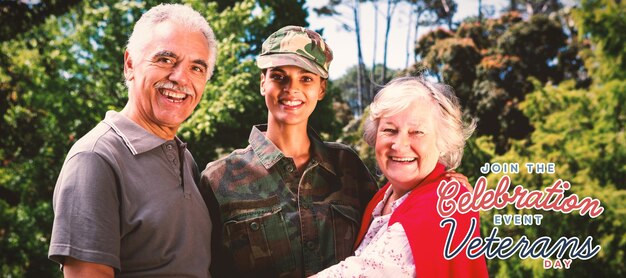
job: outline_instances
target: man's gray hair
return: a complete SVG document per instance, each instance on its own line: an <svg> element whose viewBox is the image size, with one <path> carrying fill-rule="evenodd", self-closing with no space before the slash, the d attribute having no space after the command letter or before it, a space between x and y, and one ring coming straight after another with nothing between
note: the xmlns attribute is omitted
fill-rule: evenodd
<svg viewBox="0 0 626 278"><path fill-rule="evenodd" d="M210 79L213 73L217 54L217 42L213 31L204 17L198 12L187 6L179 4L161 4L152 8L142 15L135 25L132 33L128 40L127 49L132 58L136 59L141 56L141 52L149 38L150 30L158 23L169 21L184 25L188 30L201 32L207 40L209 51L208 66L207 71L208 75L207 78Z"/></svg>
<svg viewBox="0 0 626 278"><path fill-rule="evenodd" d="M460 165L465 142L472 134L476 126L474 121L468 124L463 124L461 107L458 99L449 85L431 82L422 77L401 77L391 81L377 94L370 106L370 113L364 125L364 139L370 146L375 147L378 126L381 118L394 115L410 108L415 101L430 101L435 107L431 110L435 118L436 140L437 147L441 152L438 159L447 169L454 169Z"/></svg>

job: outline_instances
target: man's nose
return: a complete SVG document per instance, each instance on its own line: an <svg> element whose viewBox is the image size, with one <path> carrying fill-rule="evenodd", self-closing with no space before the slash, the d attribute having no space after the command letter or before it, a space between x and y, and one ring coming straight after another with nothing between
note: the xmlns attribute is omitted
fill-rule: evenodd
<svg viewBox="0 0 626 278"><path fill-rule="evenodd" d="M180 86L186 86L188 82L188 74L183 65L176 65L172 70L171 74L169 76L169 80L176 83Z"/></svg>

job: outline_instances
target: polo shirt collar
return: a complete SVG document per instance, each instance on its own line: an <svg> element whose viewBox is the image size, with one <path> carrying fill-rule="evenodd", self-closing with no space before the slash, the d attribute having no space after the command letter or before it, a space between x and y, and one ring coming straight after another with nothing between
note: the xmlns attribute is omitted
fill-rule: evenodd
<svg viewBox="0 0 626 278"><path fill-rule="evenodd" d="M141 154L164 144L167 140L159 137L147 131L136 123L117 111L108 111L103 122L110 126L122 139L133 155ZM179 145L182 143L176 136L175 139Z"/></svg>
<svg viewBox="0 0 626 278"><path fill-rule="evenodd" d="M253 126L252 130L249 137L249 143L252 148L264 167L269 170L272 167L285 156L280 149L273 144L264 134L267 130L267 125L265 124ZM311 159L330 172L335 174L335 170L329 158L328 149L315 130L308 126L307 130L307 134L311 142Z"/></svg>

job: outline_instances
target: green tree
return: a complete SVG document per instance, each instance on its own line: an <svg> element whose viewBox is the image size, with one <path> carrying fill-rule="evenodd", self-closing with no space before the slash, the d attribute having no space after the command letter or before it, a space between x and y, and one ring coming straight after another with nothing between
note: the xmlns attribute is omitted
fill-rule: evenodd
<svg viewBox="0 0 626 278"><path fill-rule="evenodd" d="M454 87L459 97L471 116L477 118L479 122L477 133L481 135L490 135L493 139L498 153L502 153L508 149L508 138L524 139L533 129L519 108L519 104L534 87L528 78L532 77L545 83L559 84L565 77L578 77L580 72L584 72L580 58L576 54L580 45L569 40L565 32L566 28L561 25L560 18L566 19L570 16L564 12L558 17L550 17L544 14L537 14L525 21L518 12L503 14L500 18L481 21L469 18L455 30L437 29L422 37L416 48L417 53L423 58L422 64L431 70L444 82Z"/></svg>
<svg viewBox="0 0 626 278"><path fill-rule="evenodd" d="M262 29L251 32L244 35L245 41L249 46L246 54L255 56L261 52L261 46L264 40L274 32L285 26L294 25L306 27L309 25L307 21L308 13L305 0L255 0L259 8L264 9L269 13L268 15L269 23ZM242 0L216 0L219 11L236 6L234 5Z"/></svg>
<svg viewBox="0 0 626 278"><path fill-rule="evenodd" d="M51 15L59 15L65 13L72 6L76 5L81 0L53 0L33 1L30 4L29 1L7 0L0 2L0 41L12 40L16 34L22 33L40 24Z"/></svg>
<svg viewBox="0 0 626 278"><path fill-rule="evenodd" d="M342 99L345 100L355 115L359 115L358 108L358 86L357 82L358 66L355 65L347 70L345 74L337 79L333 82L336 87L340 89ZM381 89L383 84L379 84L374 80L366 79L364 85L366 88L373 88L374 95ZM385 69L385 79L389 80L397 74L397 71L392 69ZM380 76L383 72L383 66L379 64L373 69L376 71L372 76ZM371 69L365 66L364 71L366 75L370 75ZM371 98L362 104L366 105L366 106L370 104Z"/></svg>

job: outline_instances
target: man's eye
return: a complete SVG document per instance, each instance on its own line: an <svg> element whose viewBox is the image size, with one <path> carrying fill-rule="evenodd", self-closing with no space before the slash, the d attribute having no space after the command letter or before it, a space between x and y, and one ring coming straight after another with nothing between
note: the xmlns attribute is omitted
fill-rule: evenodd
<svg viewBox="0 0 626 278"><path fill-rule="evenodd" d="M199 66L193 66L192 69L193 71L201 73L204 72L204 68Z"/></svg>
<svg viewBox="0 0 626 278"><path fill-rule="evenodd" d="M395 133L395 129L387 128L386 128L382 130L382 132L387 133Z"/></svg>
<svg viewBox="0 0 626 278"><path fill-rule="evenodd" d="M306 76L301 79L305 82L310 82L314 80L310 77Z"/></svg>
<svg viewBox="0 0 626 278"><path fill-rule="evenodd" d="M157 62L160 63L173 64L174 62L171 58L165 57L159 57L158 59L157 57Z"/></svg>

